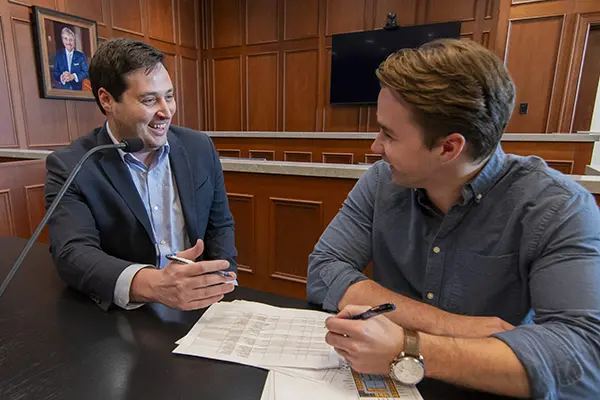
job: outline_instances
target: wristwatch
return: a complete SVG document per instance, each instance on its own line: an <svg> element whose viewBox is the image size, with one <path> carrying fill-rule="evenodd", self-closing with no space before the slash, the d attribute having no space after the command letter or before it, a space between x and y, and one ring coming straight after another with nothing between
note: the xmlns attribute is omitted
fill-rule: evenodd
<svg viewBox="0 0 600 400"><path fill-rule="evenodd" d="M392 362L390 366L391 367L390 376L401 383L407 385L414 385L420 382L424 376L424 359L419 350L419 335L416 331L404 328L404 349Z"/></svg>

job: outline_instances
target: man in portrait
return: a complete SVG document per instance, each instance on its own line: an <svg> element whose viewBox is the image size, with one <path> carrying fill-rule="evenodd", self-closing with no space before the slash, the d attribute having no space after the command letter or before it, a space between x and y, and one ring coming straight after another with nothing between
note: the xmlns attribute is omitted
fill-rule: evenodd
<svg viewBox="0 0 600 400"><path fill-rule="evenodd" d="M61 37L63 45L63 49L58 50L54 58L54 68L53 75L58 84L58 89L73 90L82 90L82 80L88 77L88 66L85 54L75 49L76 45L75 33L67 27L64 27L61 32Z"/></svg>

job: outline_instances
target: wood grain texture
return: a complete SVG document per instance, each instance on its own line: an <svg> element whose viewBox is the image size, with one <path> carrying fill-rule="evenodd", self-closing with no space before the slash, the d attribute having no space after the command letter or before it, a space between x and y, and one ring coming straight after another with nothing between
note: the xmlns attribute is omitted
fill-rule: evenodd
<svg viewBox="0 0 600 400"><path fill-rule="evenodd" d="M180 122L184 126L193 129L200 129L200 123L201 119L200 112L199 82L198 62L197 60L185 57L181 57L181 74L182 88L181 93Z"/></svg>
<svg viewBox="0 0 600 400"><path fill-rule="evenodd" d="M572 132L583 131L589 131L591 127L592 118L596 101L600 101L600 99L596 99L600 75L600 24L589 31L582 68L575 108L574 118Z"/></svg>
<svg viewBox="0 0 600 400"><path fill-rule="evenodd" d="M142 20L142 0L111 0L111 10L113 29L137 35L144 36L144 24Z"/></svg>
<svg viewBox="0 0 600 400"><path fill-rule="evenodd" d="M279 38L279 29L278 6L281 3L277 0L246 0L246 44L260 44L276 42Z"/></svg>
<svg viewBox="0 0 600 400"><path fill-rule="evenodd" d="M201 29L199 18L199 2L195 0L178 0L179 30L178 28L179 45L194 49L198 49L198 33Z"/></svg>
<svg viewBox="0 0 600 400"><path fill-rule="evenodd" d="M366 14L367 0L327 0L326 27L326 35L332 35L336 34L361 31L365 29L365 20L364 15Z"/></svg>
<svg viewBox="0 0 600 400"><path fill-rule="evenodd" d="M318 77L318 50L300 50L302 51L285 52L284 57L284 124L283 129L287 131L313 131L317 129Z"/></svg>
<svg viewBox="0 0 600 400"><path fill-rule="evenodd" d="M212 35L212 48L223 48L242 45L242 39L241 3L241 0L211 0L212 20L211 19Z"/></svg>
<svg viewBox="0 0 600 400"><path fill-rule="evenodd" d="M255 256L256 249L255 222L255 206L254 195L241 194L235 193L227 193L230 209L235 222L235 245L238 252L237 262L239 269L247 273L253 273L256 267Z"/></svg>
<svg viewBox="0 0 600 400"><path fill-rule="evenodd" d="M270 52L248 55L247 58L247 88L246 107L248 118L246 130L253 131L277 131L279 110L279 56L278 52Z"/></svg>
<svg viewBox="0 0 600 400"><path fill-rule="evenodd" d="M10 78L8 68L8 61L6 57L6 45L3 30L4 21L0 18L0 119L2 122L2 128L0 131L0 147L19 147L18 139L15 122L13 97L9 83Z"/></svg>
<svg viewBox="0 0 600 400"><path fill-rule="evenodd" d="M104 19L103 0L64 0L65 8L65 13L73 14L85 18L96 21L100 25L106 25Z"/></svg>
<svg viewBox="0 0 600 400"><path fill-rule="evenodd" d="M547 17L512 21L509 30L509 41L507 45L507 57L506 62L517 88L516 109L506 130L507 133L530 132L546 132L552 95L562 29L563 17ZM519 103L528 103L529 107L528 114L518 114ZM530 51L534 47L536 51Z"/></svg>
<svg viewBox="0 0 600 400"><path fill-rule="evenodd" d="M319 0L284 0L284 39L287 40L311 38L318 37L319 33Z"/></svg>
<svg viewBox="0 0 600 400"><path fill-rule="evenodd" d="M369 139L357 139L353 140L343 139L317 139L259 138L213 137L214 145L220 149L236 149L242 157L250 157L250 150L265 151L273 151L275 155L274 160L279 161L323 162L323 154L332 153L337 154L344 153L353 155L352 162L357 163L363 162L372 163L382 157L374 154L370 148L373 141ZM549 161L573 163L573 174L585 174L585 167L590 164L593 150L593 142L561 142L557 141L543 142L511 141L502 141L502 146L505 152L524 156L535 155Z"/></svg>
<svg viewBox="0 0 600 400"><path fill-rule="evenodd" d="M175 29L176 23L175 19L176 11L176 0L147 0L149 37L155 39L174 44L176 43L176 34Z"/></svg>
<svg viewBox="0 0 600 400"><path fill-rule="evenodd" d="M213 82L214 104L214 112L215 130L243 130L241 78L242 68L240 55L235 57L219 58L213 60Z"/></svg>

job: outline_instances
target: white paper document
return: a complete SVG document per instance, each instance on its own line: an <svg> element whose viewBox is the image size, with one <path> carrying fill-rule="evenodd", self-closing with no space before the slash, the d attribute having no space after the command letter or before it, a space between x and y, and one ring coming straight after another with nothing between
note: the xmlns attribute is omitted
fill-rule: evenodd
<svg viewBox="0 0 600 400"><path fill-rule="evenodd" d="M324 312L274 307L259 303L239 301L228 303L217 303L212 305L184 338L178 341L179 345L173 353L191 355L268 368L273 367L287 367L317 369L337 368L342 365L342 360L325 341L326 330L325 319L330 315Z"/></svg>
<svg viewBox="0 0 600 400"><path fill-rule="evenodd" d="M288 374L277 370L270 370L262 393L261 400L295 400L316 399L339 400L365 400L369 399L388 400L423 400L415 386L404 386L396 383L388 377L378 375L358 374L352 371L347 366L337 369L328 371L326 380L321 382L304 378L299 375Z"/></svg>

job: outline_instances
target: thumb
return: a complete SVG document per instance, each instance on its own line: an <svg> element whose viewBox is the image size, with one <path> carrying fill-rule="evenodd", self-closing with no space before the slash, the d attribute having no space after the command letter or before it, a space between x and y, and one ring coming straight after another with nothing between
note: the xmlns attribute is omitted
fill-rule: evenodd
<svg viewBox="0 0 600 400"><path fill-rule="evenodd" d="M335 317L342 318L349 318L349 317L357 315L371 308L372 307L361 305L349 305L345 307L337 314L337 316Z"/></svg>
<svg viewBox="0 0 600 400"><path fill-rule="evenodd" d="M204 244L202 240L198 239L196 243L193 247L190 248L177 253L177 256L185 258L194 261L203 253L204 248Z"/></svg>

